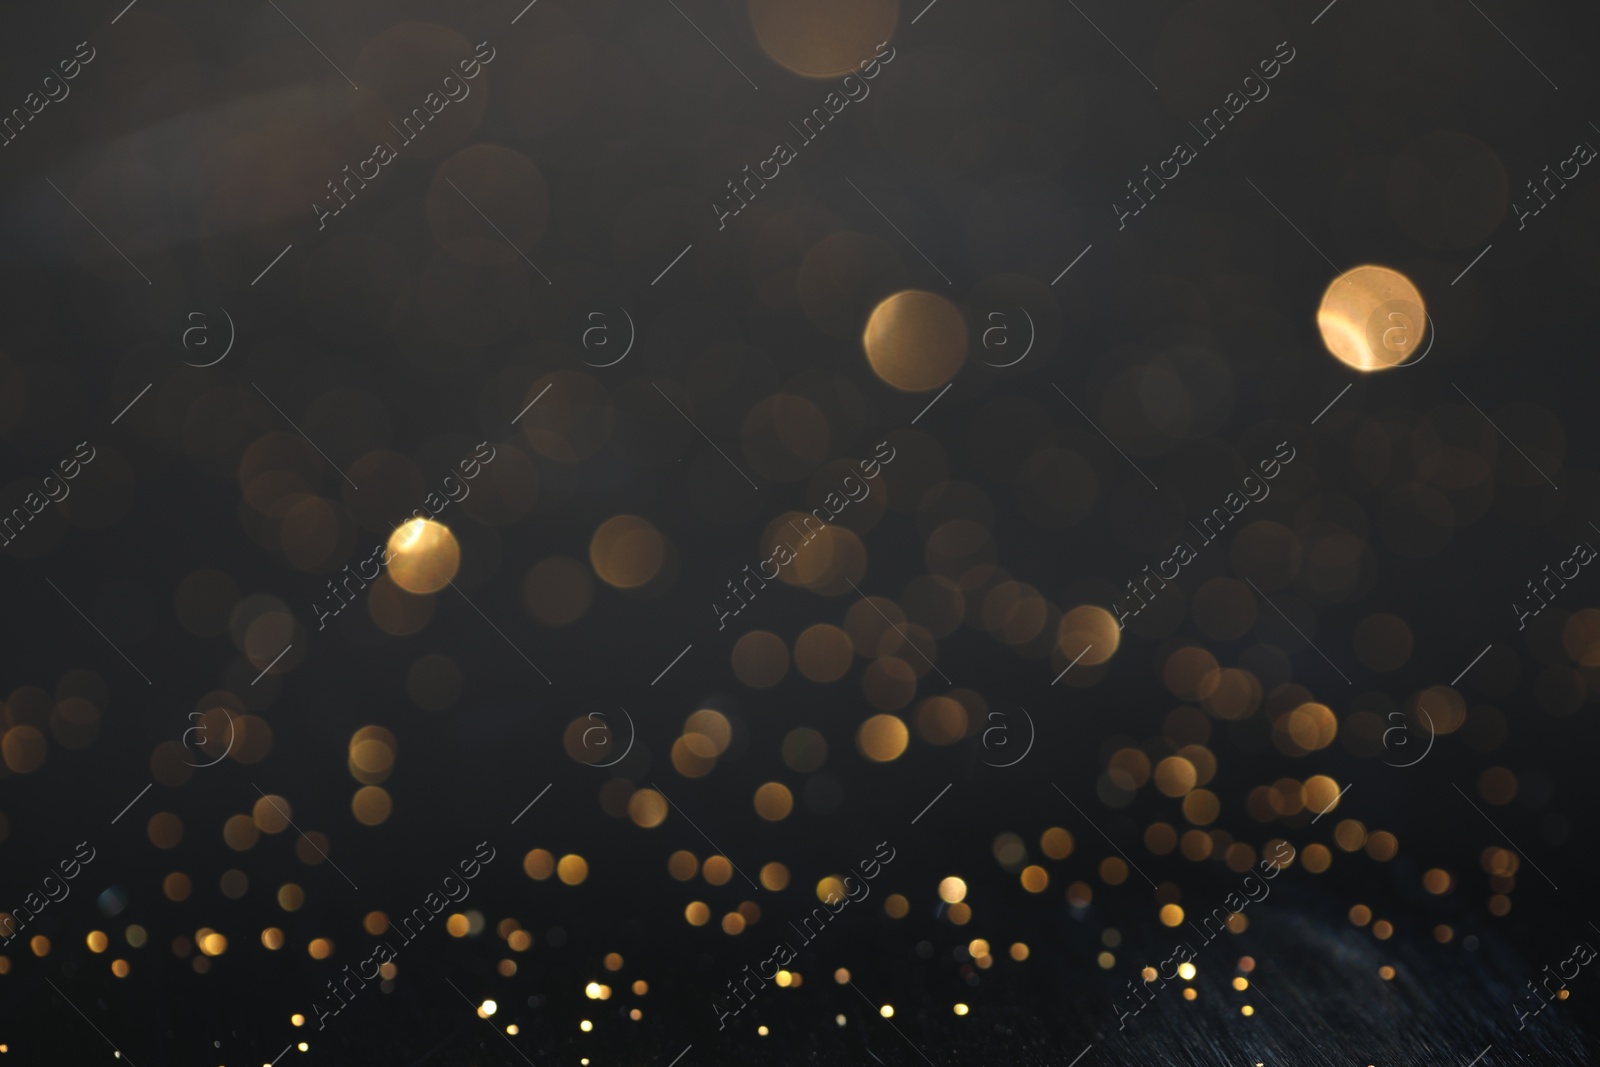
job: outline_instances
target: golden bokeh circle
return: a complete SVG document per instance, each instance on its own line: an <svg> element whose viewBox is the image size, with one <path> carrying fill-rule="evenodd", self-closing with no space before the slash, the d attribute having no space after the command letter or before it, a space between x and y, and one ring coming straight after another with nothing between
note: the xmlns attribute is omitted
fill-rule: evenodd
<svg viewBox="0 0 1600 1067"><path fill-rule="evenodd" d="M877 714L865 720L857 730L857 746L865 757L874 762L890 762L899 757L906 749L909 739L909 732L904 722L896 716L889 714Z"/></svg>
<svg viewBox="0 0 1600 1067"><path fill-rule="evenodd" d="M387 544L389 577L396 585L413 594L431 594L445 587L457 573L460 563L460 548L452 532L445 526L431 519L415 518L403 524L392 533Z"/></svg>
<svg viewBox="0 0 1600 1067"><path fill-rule="evenodd" d="M1121 630L1112 614L1104 609L1094 605L1080 605L1065 613L1060 619L1057 629L1057 648L1061 654L1089 666L1102 664L1109 660L1120 645Z"/></svg>
<svg viewBox="0 0 1600 1067"><path fill-rule="evenodd" d="M943 386L955 376L966 359L968 339L965 321L959 309L945 297L919 290L907 290L893 295L879 303L870 316L863 335L863 342L869 363L874 373L889 385L906 392L928 391Z"/></svg>
<svg viewBox="0 0 1600 1067"><path fill-rule="evenodd" d="M749 0L748 8L752 26L762 48L776 62L796 74L817 79L847 74L875 56L879 43L886 43L896 27L899 8L898 0Z"/></svg>
<svg viewBox="0 0 1600 1067"><path fill-rule="evenodd" d="M1340 275L1325 290L1317 315L1318 326L1326 348L1343 363L1362 372L1386 369L1403 364L1423 348L1427 332L1426 312L1420 292L1404 274L1384 266L1362 265Z"/></svg>
<svg viewBox="0 0 1600 1067"><path fill-rule="evenodd" d="M665 559L666 548L664 539L653 525L646 520L632 515L617 515L600 525L591 538L590 561L597 575L604 581L617 588L630 589L645 585L656 576Z"/></svg>

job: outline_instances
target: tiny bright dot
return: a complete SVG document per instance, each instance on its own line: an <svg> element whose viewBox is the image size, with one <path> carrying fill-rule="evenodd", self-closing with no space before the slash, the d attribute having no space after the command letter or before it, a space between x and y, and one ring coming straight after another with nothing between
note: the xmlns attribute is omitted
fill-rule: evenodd
<svg viewBox="0 0 1600 1067"><path fill-rule="evenodd" d="M580 1023L580 1030L584 1032L590 1032L593 1028L592 1022L588 1020L582 1020Z"/></svg>
<svg viewBox="0 0 1600 1067"><path fill-rule="evenodd" d="M1254 1015L1254 1008L1250 1005L1245 1005L1241 1007L1241 1014L1247 1017Z"/></svg>
<svg viewBox="0 0 1600 1067"><path fill-rule="evenodd" d="M482 1004L479 1010L485 1016L491 1016L496 1013L498 1005L493 999L487 999Z"/></svg>
<svg viewBox="0 0 1600 1067"><path fill-rule="evenodd" d="M764 1025L759 1026L757 1031L759 1036L767 1036L769 1032L768 1027Z"/></svg>
<svg viewBox="0 0 1600 1067"><path fill-rule="evenodd" d="M970 1009L966 1003L956 1003L953 1008L954 1013L959 1016L964 1016L968 1014Z"/></svg>
<svg viewBox="0 0 1600 1067"><path fill-rule="evenodd" d="M1178 969L1179 976L1186 981L1192 980L1196 973L1196 969L1192 963L1186 961L1181 963Z"/></svg>
<svg viewBox="0 0 1600 1067"><path fill-rule="evenodd" d="M1242 991L1248 988L1248 980L1241 976L1236 976L1232 981L1232 985L1235 990Z"/></svg>
<svg viewBox="0 0 1600 1067"><path fill-rule="evenodd" d="M885 1018L892 1018L894 1014L894 1010L893 1006L889 1004L885 1004L880 1009L881 1016Z"/></svg>

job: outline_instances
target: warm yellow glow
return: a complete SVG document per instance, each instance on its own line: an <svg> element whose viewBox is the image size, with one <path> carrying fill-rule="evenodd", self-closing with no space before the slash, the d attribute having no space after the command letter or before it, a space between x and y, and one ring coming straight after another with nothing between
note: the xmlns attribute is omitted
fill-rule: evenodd
<svg viewBox="0 0 1600 1067"><path fill-rule="evenodd" d="M890 40L897 25L899 4L896 0L814 0L799 5L781 0L748 0L748 15L758 43L771 59L795 74L810 78L836 77L858 72L852 87L866 71L875 77L882 68L882 56L892 62L896 54L879 43Z"/></svg>
<svg viewBox="0 0 1600 1067"><path fill-rule="evenodd" d="M561 857L557 864L557 876L565 885L579 885L588 877L589 868L586 859L574 853Z"/></svg>
<svg viewBox="0 0 1600 1067"><path fill-rule="evenodd" d="M1094 666L1107 662L1117 650L1120 644L1121 629L1113 615L1103 608L1093 605L1080 605L1065 613L1057 625L1057 653L1065 658L1060 663L1064 667L1075 662L1084 666Z"/></svg>
<svg viewBox="0 0 1600 1067"><path fill-rule="evenodd" d="M1192 980L1197 972L1195 966L1191 963L1186 961L1180 964L1178 971L1179 976L1186 981Z"/></svg>
<svg viewBox="0 0 1600 1067"><path fill-rule="evenodd" d="M964 901L967 891L966 883L961 878L952 876L944 879L939 883L938 892L941 899L947 903L954 904Z"/></svg>
<svg viewBox="0 0 1600 1067"><path fill-rule="evenodd" d="M460 548L452 532L444 525L429 519L416 518L404 523L391 534L387 547L389 559L387 573L391 580L402 589L413 594L431 594L444 588L457 573L460 563Z"/></svg>
<svg viewBox="0 0 1600 1067"><path fill-rule="evenodd" d="M905 752L909 739L909 731L904 722L896 716L887 713L871 716L862 723L857 732L858 748L865 757L874 762L890 762Z"/></svg>
<svg viewBox="0 0 1600 1067"><path fill-rule="evenodd" d="M957 307L944 297L924 291L909 290L892 295L877 305L870 316L862 338L869 363L875 374L892 387L905 391L925 391L941 387L954 377L966 359L968 338L965 320Z"/></svg>
<svg viewBox="0 0 1600 1067"><path fill-rule="evenodd" d="M1400 273L1386 267L1362 265L1340 275L1326 288L1316 318L1325 345L1334 356L1352 368L1365 372L1390 368L1406 362L1424 345L1427 323L1422 297L1410 280Z"/></svg>

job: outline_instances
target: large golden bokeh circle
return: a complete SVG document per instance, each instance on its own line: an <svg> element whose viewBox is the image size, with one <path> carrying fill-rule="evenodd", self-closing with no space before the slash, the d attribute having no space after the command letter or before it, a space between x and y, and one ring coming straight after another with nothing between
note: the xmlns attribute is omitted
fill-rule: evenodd
<svg viewBox="0 0 1600 1067"><path fill-rule="evenodd" d="M860 64L874 57L879 44L888 41L897 23L899 0L749 0L748 9L757 40L770 57L793 73L812 78L834 77L857 71Z"/></svg>
<svg viewBox="0 0 1600 1067"><path fill-rule="evenodd" d="M659 532L649 521L634 515L622 514L608 519L597 528L591 539L590 550L591 565L602 580L616 588L631 589L645 585L657 575L665 559L666 544Z"/></svg>
<svg viewBox="0 0 1600 1067"><path fill-rule="evenodd" d="M453 579L460 566L460 548L452 532L444 525L430 519L416 518L403 524L392 533L387 544L389 577L396 585L413 594L430 594L441 590Z"/></svg>
<svg viewBox="0 0 1600 1067"><path fill-rule="evenodd" d="M1427 320L1421 294L1406 276L1385 266L1363 265L1341 274L1326 288L1316 318L1325 346L1340 361L1357 370L1367 372L1395 367L1412 358L1426 344Z"/></svg>
<svg viewBox="0 0 1600 1067"><path fill-rule="evenodd" d="M907 392L927 391L943 386L957 374L966 358L968 340L965 320L957 307L943 296L919 290L908 290L892 295L879 303L870 316L863 335L863 342L868 360L874 373L889 385Z"/></svg>
<svg viewBox="0 0 1600 1067"><path fill-rule="evenodd" d="M1090 666L1102 664L1109 660L1120 645L1121 629L1111 613L1095 605L1080 605L1063 614L1057 626L1057 651L1069 658L1069 662L1077 662Z"/></svg>

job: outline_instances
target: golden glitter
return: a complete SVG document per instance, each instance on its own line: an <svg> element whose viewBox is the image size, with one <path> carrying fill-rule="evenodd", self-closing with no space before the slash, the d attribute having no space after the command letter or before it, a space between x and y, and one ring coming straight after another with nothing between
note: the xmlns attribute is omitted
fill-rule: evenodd
<svg viewBox="0 0 1600 1067"><path fill-rule="evenodd" d="M391 581L408 593L423 595L439 592L455 577L460 565L460 548L453 534L446 526L430 519L416 518L403 524L392 533L387 544L388 564L387 573Z"/></svg>
<svg viewBox="0 0 1600 1067"><path fill-rule="evenodd" d="M581 856L574 854L569 854L561 858L557 865L557 877L565 884L571 886L583 883L588 875L589 869L586 860Z"/></svg>
<svg viewBox="0 0 1600 1067"><path fill-rule="evenodd" d="M725 856L717 855L707 858L702 867L702 873L705 880L710 885L719 886L725 884L732 879L733 867L731 863Z"/></svg>
<svg viewBox="0 0 1600 1067"><path fill-rule="evenodd" d="M698 873L699 865L698 861L694 854L685 850L679 850L672 853L668 859L668 866L669 874L678 881L689 881Z"/></svg>
<svg viewBox="0 0 1600 1067"><path fill-rule="evenodd" d="M871 314L863 335L863 343L869 364L876 375L894 388L911 392L937 389L953 378L966 359L968 338L965 320L958 308L946 298L925 291L909 290L892 295L877 305Z"/></svg>
<svg viewBox="0 0 1600 1067"><path fill-rule="evenodd" d="M780 892L788 886L790 879L790 874L788 868L780 862L771 862L764 865L760 870L758 878L763 887L773 892Z"/></svg>
<svg viewBox="0 0 1600 1067"><path fill-rule="evenodd" d="M1074 839L1071 833L1063 828L1053 827L1042 833L1040 840L1040 848L1048 858L1056 860L1064 859L1070 856L1074 848Z"/></svg>
<svg viewBox="0 0 1600 1067"><path fill-rule="evenodd" d="M1412 357L1425 340L1427 321L1421 295L1413 283L1400 272L1380 266L1362 265L1345 272L1331 282L1324 293L1317 315L1317 324L1326 348L1340 361L1357 370L1368 372L1398 366Z"/></svg>

